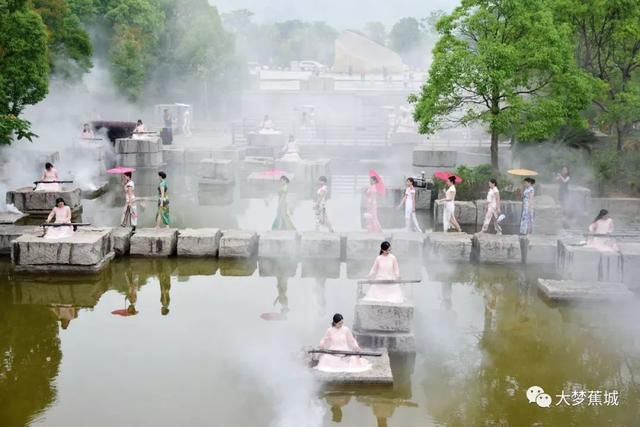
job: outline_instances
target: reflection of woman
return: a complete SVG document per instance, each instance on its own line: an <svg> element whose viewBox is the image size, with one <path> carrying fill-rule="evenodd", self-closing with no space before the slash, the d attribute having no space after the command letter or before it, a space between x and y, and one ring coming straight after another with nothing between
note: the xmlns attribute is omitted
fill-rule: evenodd
<svg viewBox="0 0 640 427"><path fill-rule="evenodd" d="M351 400L351 396L347 394L343 395L327 395L325 398L327 402L331 407L332 418L332 422L337 423L341 423L343 415L342 412L342 408L348 404Z"/></svg>
<svg viewBox="0 0 640 427"><path fill-rule="evenodd" d="M133 279L133 273L129 272L125 272L125 278L127 279L128 289L126 299L129 303L126 310L127 310L128 315L134 315L138 314L135 305L137 302L137 288L136 284Z"/></svg>
<svg viewBox="0 0 640 427"><path fill-rule="evenodd" d="M65 304L66 305L58 305L51 307L52 312L56 314L57 317L60 322L60 325L63 330L66 330L73 319L77 318L77 310L73 305L69 305Z"/></svg>
<svg viewBox="0 0 640 427"><path fill-rule="evenodd" d="M400 277L399 267L396 257L391 252L391 244L386 241L381 244L380 254L376 259L369 273L368 278L374 280L398 280ZM368 301L377 301L395 303L403 303L404 297L400 284L389 284L379 285L373 284L368 289L364 299Z"/></svg>
<svg viewBox="0 0 640 427"><path fill-rule="evenodd" d="M295 230L295 226L294 226L289 214L288 204L287 202L289 178L283 175L280 179L281 185L278 195L279 197L278 202L278 206L277 215L272 225L272 230Z"/></svg>
<svg viewBox="0 0 640 427"><path fill-rule="evenodd" d="M281 306L280 311L283 315L290 311L288 304L287 289L288 287L287 278L283 276L277 278L277 287L278 295L274 303L274 307L278 302Z"/></svg>
<svg viewBox="0 0 640 427"><path fill-rule="evenodd" d="M165 316L169 314L170 296L171 283L170 274L166 273L161 273L159 276L160 292L161 292L160 296L161 308L161 315Z"/></svg>
<svg viewBox="0 0 640 427"><path fill-rule="evenodd" d="M382 232L382 228L379 222L378 217L378 211L377 202L378 192L377 188L378 182L378 178L375 176L370 176L370 185L367 190L366 199L366 206L367 208L365 216L367 227L367 231L374 232Z"/></svg>
<svg viewBox="0 0 640 427"><path fill-rule="evenodd" d="M166 181L167 174L161 171L157 174L161 178L158 188L159 199L158 202L158 209L156 217L156 227L160 227L161 224L168 227L170 225L169 204L168 191L168 187Z"/></svg>
<svg viewBox="0 0 640 427"><path fill-rule="evenodd" d="M64 199L60 198L56 198L56 207L54 207L47 218L46 223L51 223L54 217L56 218L54 224L71 224L71 216L72 216L70 207L65 205ZM58 239L70 237L73 235L73 226L58 226L48 227L44 239Z"/></svg>
<svg viewBox="0 0 640 427"><path fill-rule="evenodd" d="M534 188L535 180L531 178L525 178L523 182L524 184L524 189L522 195L522 209L520 227L520 234L523 235L531 234L533 229L534 221L535 220L533 203L534 199Z"/></svg>
<svg viewBox="0 0 640 427"><path fill-rule="evenodd" d="M320 343L320 348L328 350L351 351L361 351L360 347L354 337L352 333L344 324L343 316L340 314L334 314L332 324L325 334ZM316 369L326 372L362 372L371 368L370 362L364 358L357 356L337 356L328 354L324 354L319 357L319 362Z"/></svg>
<svg viewBox="0 0 640 427"><path fill-rule="evenodd" d="M589 232L600 236L596 236L590 237L588 241L587 246L606 252L618 251L617 245L614 239L610 237L605 237L601 235L608 235L612 234L614 230L614 226L612 218L609 217L607 210L602 209L589 227Z"/></svg>
<svg viewBox="0 0 640 427"><path fill-rule="evenodd" d="M49 191L53 192L60 191L61 187L59 183L53 181L59 181L58 171L54 168L53 164L48 162L45 164L45 168L41 177L39 181L44 181L36 185L35 191Z"/></svg>

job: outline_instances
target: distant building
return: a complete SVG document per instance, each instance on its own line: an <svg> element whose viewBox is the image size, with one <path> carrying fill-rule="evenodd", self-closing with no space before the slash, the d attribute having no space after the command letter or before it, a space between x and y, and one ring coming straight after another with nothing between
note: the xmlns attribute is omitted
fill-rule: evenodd
<svg viewBox="0 0 640 427"><path fill-rule="evenodd" d="M344 31L335 42L335 53L334 70L338 72L350 73L402 73L405 67L400 56L393 51L357 33L349 31Z"/></svg>

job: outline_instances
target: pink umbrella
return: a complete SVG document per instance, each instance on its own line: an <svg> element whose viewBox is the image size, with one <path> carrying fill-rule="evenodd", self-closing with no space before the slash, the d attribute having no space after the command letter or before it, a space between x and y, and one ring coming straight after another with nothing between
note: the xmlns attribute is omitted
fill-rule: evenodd
<svg viewBox="0 0 640 427"><path fill-rule="evenodd" d="M129 167L128 167L115 167L117 168L108 169L106 172L109 174L123 174L127 172L133 172L137 169Z"/></svg>
<svg viewBox="0 0 640 427"><path fill-rule="evenodd" d="M283 170L277 169L273 169L262 172L260 175L264 176L273 177L280 177L284 175L287 175L287 172Z"/></svg>
<svg viewBox="0 0 640 427"><path fill-rule="evenodd" d="M376 191L380 194L384 194L386 190L383 179L382 178L374 169L370 169L369 172L369 177L374 177L378 180L375 186Z"/></svg>
<svg viewBox="0 0 640 427"><path fill-rule="evenodd" d="M455 184L459 184L463 182L462 178L450 172L442 171L437 171L433 174L436 178L446 182L447 181L448 181L450 176L454 176L455 178Z"/></svg>

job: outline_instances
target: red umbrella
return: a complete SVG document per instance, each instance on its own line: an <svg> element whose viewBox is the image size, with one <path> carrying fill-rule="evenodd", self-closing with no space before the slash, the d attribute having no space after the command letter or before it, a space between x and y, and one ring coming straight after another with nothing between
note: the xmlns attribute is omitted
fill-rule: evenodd
<svg viewBox="0 0 640 427"><path fill-rule="evenodd" d="M106 172L109 174L123 174L127 172L133 172L137 169L129 167L128 167L115 167L117 168L108 169Z"/></svg>
<svg viewBox="0 0 640 427"><path fill-rule="evenodd" d="M380 194L384 194L386 190L383 179L382 178L374 169L370 169L369 172L369 177L374 177L378 180L375 186L376 191Z"/></svg>
<svg viewBox="0 0 640 427"><path fill-rule="evenodd" d="M271 177L280 177L284 175L286 176L287 174L287 172L283 170L277 169L272 169L263 172L259 175Z"/></svg>
<svg viewBox="0 0 640 427"><path fill-rule="evenodd" d="M455 178L455 184L459 184L463 182L462 178L450 172L442 171L437 171L434 173L434 177L443 181L448 181L450 176L454 176Z"/></svg>

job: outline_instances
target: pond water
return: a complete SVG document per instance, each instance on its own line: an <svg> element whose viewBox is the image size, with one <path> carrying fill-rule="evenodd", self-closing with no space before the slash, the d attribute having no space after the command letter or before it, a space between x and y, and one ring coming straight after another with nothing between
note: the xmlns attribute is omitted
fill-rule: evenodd
<svg viewBox="0 0 640 427"><path fill-rule="evenodd" d="M620 306L555 307L539 299L534 284L541 271L491 266L453 265L401 265L401 269L423 277L423 283L414 286L416 355L393 356L394 387L357 387L324 389L314 383L307 368L298 360L300 347L318 344L334 312L341 312L351 326L356 296L355 280L368 266L337 264L320 268L300 265L277 268L265 261L255 264L179 259L160 260L119 259L98 276L48 277L15 276L7 260L0 261L0 426L277 426L636 426L640 419L640 326L636 300ZM608 404L577 403L570 396L573 389L608 392ZM543 388L554 400L548 409L527 401L526 390L534 384ZM283 313L284 320L262 320L265 313ZM569 394L568 404L556 405L562 392ZM617 405L612 402L613 390L619 394Z"/></svg>

